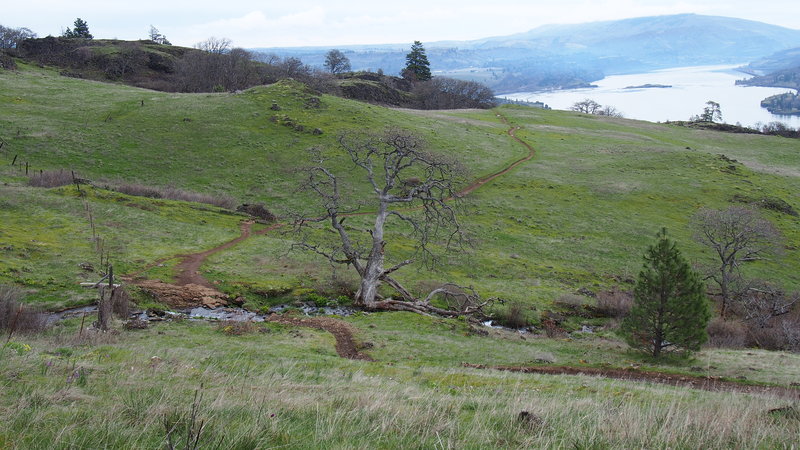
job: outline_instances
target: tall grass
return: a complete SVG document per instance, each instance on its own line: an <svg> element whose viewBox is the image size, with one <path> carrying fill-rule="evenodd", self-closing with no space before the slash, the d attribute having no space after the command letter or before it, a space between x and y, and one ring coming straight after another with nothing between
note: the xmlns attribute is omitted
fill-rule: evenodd
<svg viewBox="0 0 800 450"><path fill-rule="evenodd" d="M0 374L19 374L0 394L0 438L20 448L56 447L153 448L185 443L187 435L198 439L200 448L495 448L790 448L800 431L800 421L768 413L772 408L800 406L796 400L744 394L696 391L680 388L577 376L548 376L430 366L391 365L342 360L317 348L317 342L331 346L324 333L266 324L269 332L227 337L210 325L175 324L155 330L125 332L116 342L99 343L71 342L62 335L75 333L69 326L51 336L31 340L33 351L26 355L5 353L0 361ZM523 410L534 420L520 420ZM41 369L46 361L52 362L47 371ZM68 376L78 372L83 380Z"/></svg>

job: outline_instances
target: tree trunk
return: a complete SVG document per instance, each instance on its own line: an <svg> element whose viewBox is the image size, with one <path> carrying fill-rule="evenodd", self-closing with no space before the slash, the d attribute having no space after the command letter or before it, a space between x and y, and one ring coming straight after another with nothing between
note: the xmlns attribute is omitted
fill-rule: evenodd
<svg viewBox="0 0 800 450"><path fill-rule="evenodd" d="M361 283L355 299L355 304L364 307L368 307L376 301L378 288L384 275L384 249L385 243L383 239L384 233L384 224L388 215L387 204L383 201L381 201L373 230L371 231L372 239L372 246L361 276Z"/></svg>

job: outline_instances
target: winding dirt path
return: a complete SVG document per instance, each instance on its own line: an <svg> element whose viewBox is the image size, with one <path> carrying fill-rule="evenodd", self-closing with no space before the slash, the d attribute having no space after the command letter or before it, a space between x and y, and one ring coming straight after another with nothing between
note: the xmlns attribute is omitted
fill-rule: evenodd
<svg viewBox="0 0 800 450"><path fill-rule="evenodd" d="M787 398L800 399L800 389L778 386L767 386L749 385L732 381L722 380L717 377L670 374L659 372L605 368L562 366L491 366L476 364L462 363L464 367L526 373L552 375L583 375L640 382L649 382L701 390L735 392L773 395Z"/></svg>
<svg viewBox="0 0 800 450"><path fill-rule="evenodd" d="M521 164L530 160L535 156L535 150L531 145L517 137L516 133L520 128L519 126L515 127L511 127L507 119L503 116L498 114L498 116L504 123L510 127L507 131L507 134L513 139L526 148L530 152L525 156L515 161L508 166L501 170L492 174L479 178L459 192L457 196L462 197L468 195L485 184L501 176L506 174Z"/></svg>

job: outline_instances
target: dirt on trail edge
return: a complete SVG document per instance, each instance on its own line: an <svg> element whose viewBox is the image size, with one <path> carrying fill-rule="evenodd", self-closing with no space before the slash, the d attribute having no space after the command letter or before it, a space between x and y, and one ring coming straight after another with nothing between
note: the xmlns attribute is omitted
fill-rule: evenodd
<svg viewBox="0 0 800 450"><path fill-rule="evenodd" d="M332 334L336 340L336 350L339 356L349 359L368 361L375 361L373 358L359 351L358 347L354 339L354 330L348 323L335 319L327 317L318 317L314 318L285 316L272 314L265 319L271 322L297 326L307 327L326 331Z"/></svg>
<svg viewBox="0 0 800 450"><path fill-rule="evenodd" d="M800 399L800 389L778 386L749 385L733 381L723 380L717 377L709 376L699 376L672 374L634 369L623 369L565 366L490 366L479 364L462 363L463 367L536 374L555 375L582 375L641 382L649 382L709 391L719 391L773 395L783 397L792 398L796 400Z"/></svg>

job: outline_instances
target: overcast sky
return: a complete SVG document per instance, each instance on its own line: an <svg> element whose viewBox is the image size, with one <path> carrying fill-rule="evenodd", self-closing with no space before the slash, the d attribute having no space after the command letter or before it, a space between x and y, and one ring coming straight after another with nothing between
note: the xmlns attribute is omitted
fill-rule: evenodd
<svg viewBox="0 0 800 450"><path fill-rule="evenodd" d="M389 2L378 0L325 1L317 0L229 0L225 1L181 0L7 0L0 10L0 24L11 27L28 27L40 36L58 35L78 17L83 18L96 38L146 39L151 23L174 44L188 46L212 36L230 38L234 45L247 48L308 45L332 47L351 44L407 43L414 41L465 40L523 32L545 24L577 23L644 16L689 13L735 17L759 21L800 30L800 3L796 0L565 0L509 0L498 3L482 0L405 0Z"/></svg>

